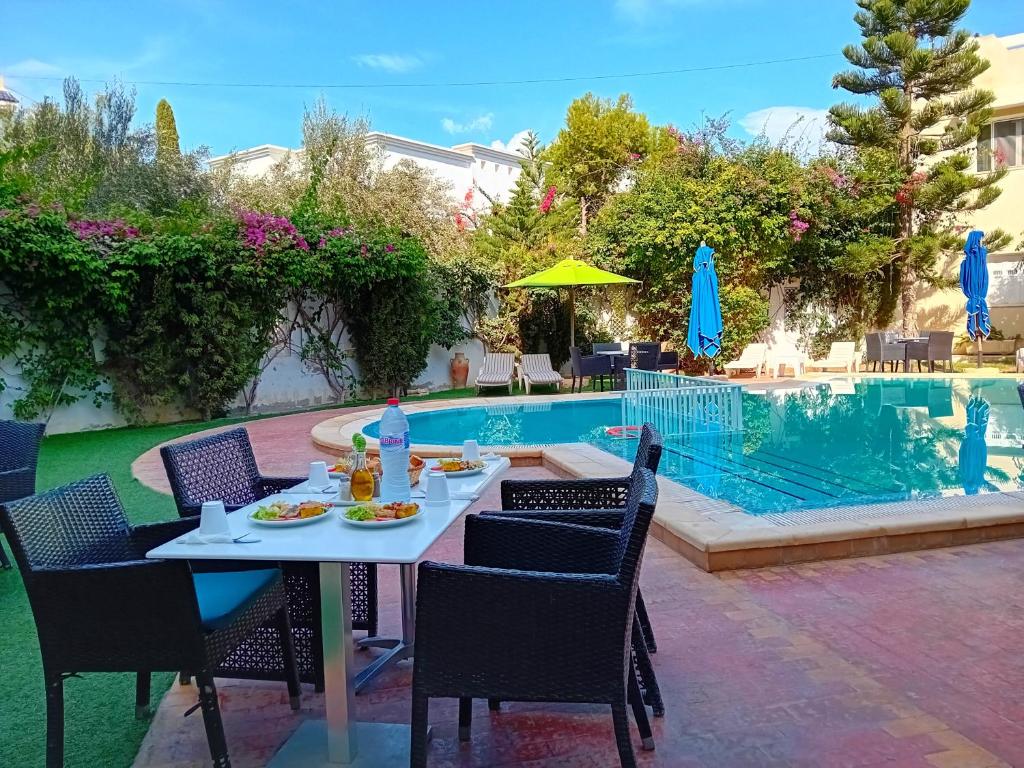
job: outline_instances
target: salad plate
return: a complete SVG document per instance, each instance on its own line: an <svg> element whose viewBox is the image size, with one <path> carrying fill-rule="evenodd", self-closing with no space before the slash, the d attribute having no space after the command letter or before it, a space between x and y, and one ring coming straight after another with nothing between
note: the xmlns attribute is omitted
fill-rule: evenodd
<svg viewBox="0 0 1024 768"><path fill-rule="evenodd" d="M341 521L353 527L368 528L379 528L392 527L408 523L421 517L422 511L417 503L411 502L406 503L396 502L386 505L364 502L346 511L340 517Z"/></svg>
<svg viewBox="0 0 1024 768"><path fill-rule="evenodd" d="M295 504L284 501L276 501L270 504L259 507L247 516L253 524L269 527L295 527L310 524L329 517L330 503L318 501L306 501Z"/></svg>
<svg viewBox="0 0 1024 768"><path fill-rule="evenodd" d="M486 468L486 462L482 460L471 461L467 461L460 459L439 459L438 463L429 467L429 471L441 471L448 477L462 477L475 475L483 473Z"/></svg>

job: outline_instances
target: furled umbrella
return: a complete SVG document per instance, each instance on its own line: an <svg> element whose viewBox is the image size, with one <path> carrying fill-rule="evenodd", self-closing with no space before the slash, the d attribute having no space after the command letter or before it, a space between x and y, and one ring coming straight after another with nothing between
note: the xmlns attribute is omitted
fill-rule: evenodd
<svg viewBox="0 0 1024 768"><path fill-rule="evenodd" d="M959 452L959 466L960 476L966 495L976 495L985 483L985 472L987 464L987 447L985 438L989 419L990 405L984 398L972 394L966 406L967 421Z"/></svg>
<svg viewBox="0 0 1024 768"><path fill-rule="evenodd" d="M720 305L718 280L714 262L714 252L703 240L696 252L693 263L692 293L687 340L687 344L697 359L704 355L710 360L721 352L723 325Z"/></svg>
<svg viewBox="0 0 1024 768"><path fill-rule="evenodd" d="M562 260L552 267L503 286L505 288L565 288L569 289L571 346L575 346L575 287L580 286L635 284L639 281L591 266L582 261L570 258Z"/></svg>
<svg viewBox="0 0 1024 768"><path fill-rule="evenodd" d="M982 231L974 230L969 233L964 248L965 256L960 268L960 282L961 288L967 299L966 305L967 317L967 333L969 338L977 343L977 366L981 368L982 352L982 340L988 337L991 330L987 300L989 280L987 265L987 249L982 243L983 235Z"/></svg>

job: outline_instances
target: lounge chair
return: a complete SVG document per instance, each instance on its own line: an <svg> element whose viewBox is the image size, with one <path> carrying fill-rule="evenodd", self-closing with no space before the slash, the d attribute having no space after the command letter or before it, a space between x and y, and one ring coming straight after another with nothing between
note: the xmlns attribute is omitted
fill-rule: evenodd
<svg viewBox="0 0 1024 768"><path fill-rule="evenodd" d="M526 393L530 395L531 387L541 385L552 385L559 389L563 381L561 374L553 369L549 354L523 354L519 366L519 378L521 387L525 388Z"/></svg>
<svg viewBox="0 0 1024 768"><path fill-rule="evenodd" d="M515 362L513 353L487 353L476 378L476 385L478 393L485 387L507 387L510 394L512 393Z"/></svg>
<svg viewBox="0 0 1024 768"><path fill-rule="evenodd" d="M809 369L816 368L821 370L840 369L850 373L856 372L857 362L856 342L848 342L833 342L826 358L818 360L810 360L804 366Z"/></svg>
<svg viewBox="0 0 1024 768"><path fill-rule="evenodd" d="M726 371L727 377L730 371L747 370L753 370L755 376L762 376L765 369L766 363L768 345L764 343L754 343L746 346L738 359L727 363L723 366Z"/></svg>

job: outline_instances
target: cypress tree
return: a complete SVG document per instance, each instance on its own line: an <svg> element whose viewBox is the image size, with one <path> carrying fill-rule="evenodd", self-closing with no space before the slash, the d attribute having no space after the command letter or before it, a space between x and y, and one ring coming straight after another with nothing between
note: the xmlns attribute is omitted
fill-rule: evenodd
<svg viewBox="0 0 1024 768"><path fill-rule="evenodd" d="M158 161L180 157L179 137L172 107L166 99L161 99L158 103L156 109L156 125L157 157Z"/></svg>
<svg viewBox="0 0 1024 768"><path fill-rule="evenodd" d="M994 183L1005 173L973 174L971 153L982 127L991 116L992 92L973 88L974 79L990 66L978 53L978 43L968 31L959 27L971 0L856 0L860 10L853 16L862 33L861 45L848 45L842 53L855 69L835 75L832 87L877 99L868 107L845 103L831 107L829 139L841 144L887 152L903 177L903 185L896 195L897 211L893 237L882 247L878 263L889 262L898 275L904 332L914 329L915 305L918 283L943 284L937 269L939 253L955 246L957 215L987 206L1000 194Z"/></svg>

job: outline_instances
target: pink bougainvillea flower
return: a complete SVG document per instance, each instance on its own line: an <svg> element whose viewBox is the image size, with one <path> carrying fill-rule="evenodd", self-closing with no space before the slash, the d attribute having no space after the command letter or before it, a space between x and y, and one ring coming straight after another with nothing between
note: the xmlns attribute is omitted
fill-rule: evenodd
<svg viewBox="0 0 1024 768"><path fill-rule="evenodd" d="M552 206L557 190L556 186L552 185L548 189L544 197L539 206L539 209L542 213L547 214Z"/></svg>
<svg viewBox="0 0 1024 768"><path fill-rule="evenodd" d="M389 243L385 246L385 251L388 253L393 253L396 249L396 248L393 244Z"/></svg>
<svg viewBox="0 0 1024 768"><path fill-rule="evenodd" d="M799 218L799 214L795 209L790 211L789 216L790 221L789 232L794 241L799 242L804 234L809 228L811 224Z"/></svg>

